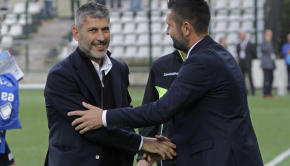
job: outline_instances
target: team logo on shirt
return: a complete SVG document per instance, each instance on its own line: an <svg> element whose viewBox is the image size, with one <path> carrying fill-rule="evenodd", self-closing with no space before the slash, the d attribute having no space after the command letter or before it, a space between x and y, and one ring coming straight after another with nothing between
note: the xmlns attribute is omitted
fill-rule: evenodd
<svg viewBox="0 0 290 166"><path fill-rule="evenodd" d="M164 73L164 76L173 76L178 75L178 72L174 72L170 73Z"/></svg>
<svg viewBox="0 0 290 166"><path fill-rule="evenodd" d="M2 119L6 120L6 119L10 118L10 117L12 110L12 106L10 102L9 102L5 104L0 107L0 114L2 118Z"/></svg>
<svg viewBox="0 0 290 166"><path fill-rule="evenodd" d="M13 87L11 82L6 81L2 78L0 78L0 85L7 85L5 86Z"/></svg>

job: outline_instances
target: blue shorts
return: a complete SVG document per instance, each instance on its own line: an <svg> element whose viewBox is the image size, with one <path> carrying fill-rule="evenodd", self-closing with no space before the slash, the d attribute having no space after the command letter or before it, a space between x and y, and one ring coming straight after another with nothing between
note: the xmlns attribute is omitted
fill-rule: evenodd
<svg viewBox="0 0 290 166"><path fill-rule="evenodd" d="M10 165L14 163L14 159L10 150L8 146L7 142L5 142L5 152L4 154L0 154L0 166L5 166L3 165L7 166Z"/></svg>

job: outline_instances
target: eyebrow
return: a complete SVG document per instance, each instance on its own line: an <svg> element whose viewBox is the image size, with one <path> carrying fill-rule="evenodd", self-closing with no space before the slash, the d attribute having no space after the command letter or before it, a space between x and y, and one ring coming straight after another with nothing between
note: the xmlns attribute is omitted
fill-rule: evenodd
<svg viewBox="0 0 290 166"><path fill-rule="evenodd" d="M99 29L97 27L89 27L87 28L88 30Z"/></svg>
<svg viewBox="0 0 290 166"><path fill-rule="evenodd" d="M96 30L100 28L95 27L89 27L86 29L91 30ZM109 26L108 26L101 28L102 30L105 29L109 29Z"/></svg>

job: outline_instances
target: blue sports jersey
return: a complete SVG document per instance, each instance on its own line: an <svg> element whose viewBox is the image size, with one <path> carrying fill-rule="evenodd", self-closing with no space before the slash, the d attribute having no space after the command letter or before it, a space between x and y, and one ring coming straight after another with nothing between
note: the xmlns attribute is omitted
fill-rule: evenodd
<svg viewBox="0 0 290 166"><path fill-rule="evenodd" d="M19 100L19 96L18 83L17 81L12 74L8 73L0 75L0 130L15 129L20 129L21 127L20 122L18 118Z"/></svg>

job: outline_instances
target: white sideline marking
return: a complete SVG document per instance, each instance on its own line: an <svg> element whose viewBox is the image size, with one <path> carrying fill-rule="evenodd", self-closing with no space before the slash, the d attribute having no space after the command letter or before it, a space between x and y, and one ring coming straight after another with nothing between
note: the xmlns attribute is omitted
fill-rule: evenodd
<svg viewBox="0 0 290 166"><path fill-rule="evenodd" d="M289 156L290 156L290 147L289 149L285 151L279 155L271 161L264 166L275 166L280 163Z"/></svg>
<svg viewBox="0 0 290 166"><path fill-rule="evenodd" d="M19 84L19 89L44 89L45 88L45 84Z"/></svg>

